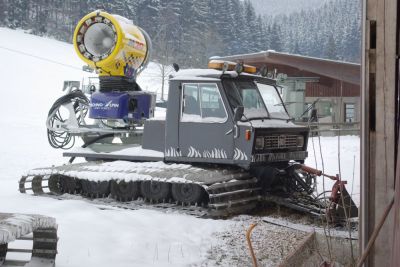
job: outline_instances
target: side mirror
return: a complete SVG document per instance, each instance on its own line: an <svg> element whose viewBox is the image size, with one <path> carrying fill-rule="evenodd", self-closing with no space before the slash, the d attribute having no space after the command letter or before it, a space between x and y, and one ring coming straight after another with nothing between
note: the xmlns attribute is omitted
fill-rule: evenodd
<svg viewBox="0 0 400 267"><path fill-rule="evenodd" d="M234 122L240 121L244 113L244 108L243 106L239 106L235 108L234 113Z"/></svg>

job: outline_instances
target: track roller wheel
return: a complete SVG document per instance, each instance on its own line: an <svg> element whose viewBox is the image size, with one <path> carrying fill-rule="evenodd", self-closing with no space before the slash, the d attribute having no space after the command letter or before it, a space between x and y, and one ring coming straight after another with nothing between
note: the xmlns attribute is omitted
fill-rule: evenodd
<svg viewBox="0 0 400 267"><path fill-rule="evenodd" d="M175 200L182 203L187 203L191 204L196 203L201 203L204 195L204 191L202 187L200 185L192 183L174 183L176 184L172 184L172 195L174 199Z"/></svg>
<svg viewBox="0 0 400 267"><path fill-rule="evenodd" d="M49 189L51 193L57 194L59 195L63 193L61 190L60 185L60 175L56 174L50 176L48 182Z"/></svg>
<svg viewBox="0 0 400 267"><path fill-rule="evenodd" d="M19 189L20 193L26 193L25 185L26 179L27 177L25 176L21 178L19 182Z"/></svg>
<svg viewBox="0 0 400 267"><path fill-rule="evenodd" d="M0 266L4 263L6 256L8 248L8 244L7 243L5 244L0 244Z"/></svg>
<svg viewBox="0 0 400 267"><path fill-rule="evenodd" d="M43 177L41 176L34 176L31 183L32 185L32 190L35 195L39 195L45 193L43 192L42 183Z"/></svg>
<svg viewBox="0 0 400 267"><path fill-rule="evenodd" d="M80 180L80 182L82 186L82 190L81 194L84 196L91 198L100 198L108 196L110 193L110 183L107 181L98 182L96 181Z"/></svg>
<svg viewBox="0 0 400 267"><path fill-rule="evenodd" d="M169 199L170 193L170 185L169 183L154 181L142 181L141 184L140 189L141 187L141 193L144 198L149 200L152 201L163 201Z"/></svg>
<svg viewBox="0 0 400 267"><path fill-rule="evenodd" d="M77 183L77 179L68 176L56 174L51 176L50 176L48 184L49 184L49 188L52 193L61 194L67 193L72 194L76 193L80 189Z"/></svg>
<svg viewBox="0 0 400 267"><path fill-rule="evenodd" d="M74 194L74 193L78 191L78 193L80 189L76 179L68 176L60 175L60 183L61 191L64 193Z"/></svg>
<svg viewBox="0 0 400 267"><path fill-rule="evenodd" d="M128 181L130 182L121 181L117 181L113 180L112 182L111 180L111 187L110 189L111 193L111 197L117 200L118 201L125 202L134 200L138 198L139 194L139 186L138 182Z"/></svg>

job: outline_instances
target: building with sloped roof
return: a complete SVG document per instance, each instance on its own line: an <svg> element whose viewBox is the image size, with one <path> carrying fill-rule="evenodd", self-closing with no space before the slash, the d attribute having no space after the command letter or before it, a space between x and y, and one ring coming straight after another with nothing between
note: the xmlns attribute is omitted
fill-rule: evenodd
<svg viewBox="0 0 400 267"><path fill-rule="evenodd" d="M360 64L304 56L284 53L269 50L256 53L235 55L223 57L214 57L211 59L217 59L237 62L241 62L255 66L259 69L268 68L270 75L278 73L277 77L286 77L279 83L283 86L282 93L283 97L290 115L299 121L307 121L310 116L310 105L314 105L317 110L318 117L320 122L335 123L358 123L360 120L360 77L361 73Z"/></svg>

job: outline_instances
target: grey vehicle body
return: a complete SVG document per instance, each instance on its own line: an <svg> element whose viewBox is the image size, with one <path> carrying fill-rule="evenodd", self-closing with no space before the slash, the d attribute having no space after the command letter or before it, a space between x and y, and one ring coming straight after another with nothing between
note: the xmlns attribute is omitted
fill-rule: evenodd
<svg viewBox="0 0 400 267"><path fill-rule="evenodd" d="M246 169L256 166L271 164L287 163L291 160L303 162L307 156L307 148L308 128L295 125L289 118L273 118L268 112L266 117L260 118L247 118L243 117L238 121L234 120L235 110L228 98L227 90L236 90L232 88L226 88L225 81L242 81L267 85L275 87L275 81L270 79L248 74L238 74L234 72L225 72L213 70L179 72L170 79L169 96L167 106L166 120L149 120L145 121L142 148L164 152L164 161L169 162L203 163L236 165ZM218 103L219 115L215 118L205 115L207 108L201 107L202 112L201 116L192 115L185 119L185 110L189 97L184 95L188 87L197 88L201 92L208 90L217 95L208 97L214 97L214 103ZM264 137L264 143L270 142L263 147L256 149L254 140L258 137ZM202 100L200 104L206 105L203 100L208 96L200 93L197 100ZM303 138L302 142L294 144L294 138ZM247 141L246 134L250 136Z"/></svg>
<svg viewBox="0 0 400 267"><path fill-rule="evenodd" d="M344 214L337 203L327 205L313 194L318 171L302 165L307 156L308 128L294 124L287 113L274 80L251 74L209 69L181 70L170 78L166 117L153 117L144 119L144 124L138 124L131 128L116 128L84 125L75 118L83 112L72 109L68 120L62 120L59 126L68 131L71 124L71 134L82 137L85 146L64 153L72 162L75 157L84 157L89 162L69 164L56 167L36 169L20 179L20 192L31 190L36 194L42 193L44 188L48 188L52 194L78 194L92 198L103 198L110 196L120 202L134 201L141 197L151 203L162 203L175 209L173 203L191 206L194 212L201 205L205 206L208 216L225 216L251 210L257 206L259 201L272 202L318 216L322 214ZM82 95L75 93L67 95L66 105L72 106L76 101L76 95L84 103ZM351 200L352 215L357 216L355 205ZM346 199L352 200L346 190L342 188ZM115 137L119 137L121 142L114 142ZM98 181L99 174L103 177L103 181Z"/></svg>

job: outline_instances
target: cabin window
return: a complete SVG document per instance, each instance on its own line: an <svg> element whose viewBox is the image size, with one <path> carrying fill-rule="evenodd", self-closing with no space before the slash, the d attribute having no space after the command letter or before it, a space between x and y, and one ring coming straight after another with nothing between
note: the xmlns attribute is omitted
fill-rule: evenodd
<svg viewBox="0 0 400 267"><path fill-rule="evenodd" d="M182 108L182 119L185 119L189 121L192 120L197 120L201 119L200 105L199 94L199 89L197 84L186 84L183 89Z"/></svg>
<svg viewBox="0 0 400 267"><path fill-rule="evenodd" d="M346 103L345 106L345 122L354 122L355 118L355 105L352 103Z"/></svg>
<svg viewBox="0 0 400 267"><path fill-rule="evenodd" d="M182 107L182 112L181 121L188 122L225 122L227 118L227 114L224 106L222 100L217 84L184 84L183 88Z"/></svg>
<svg viewBox="0 0 400 267"><path fill-rule="evenodd" d="M328 101L320 101L318 107L318 113L319 117L325 117L332 116L332 103Z"/></svg>

